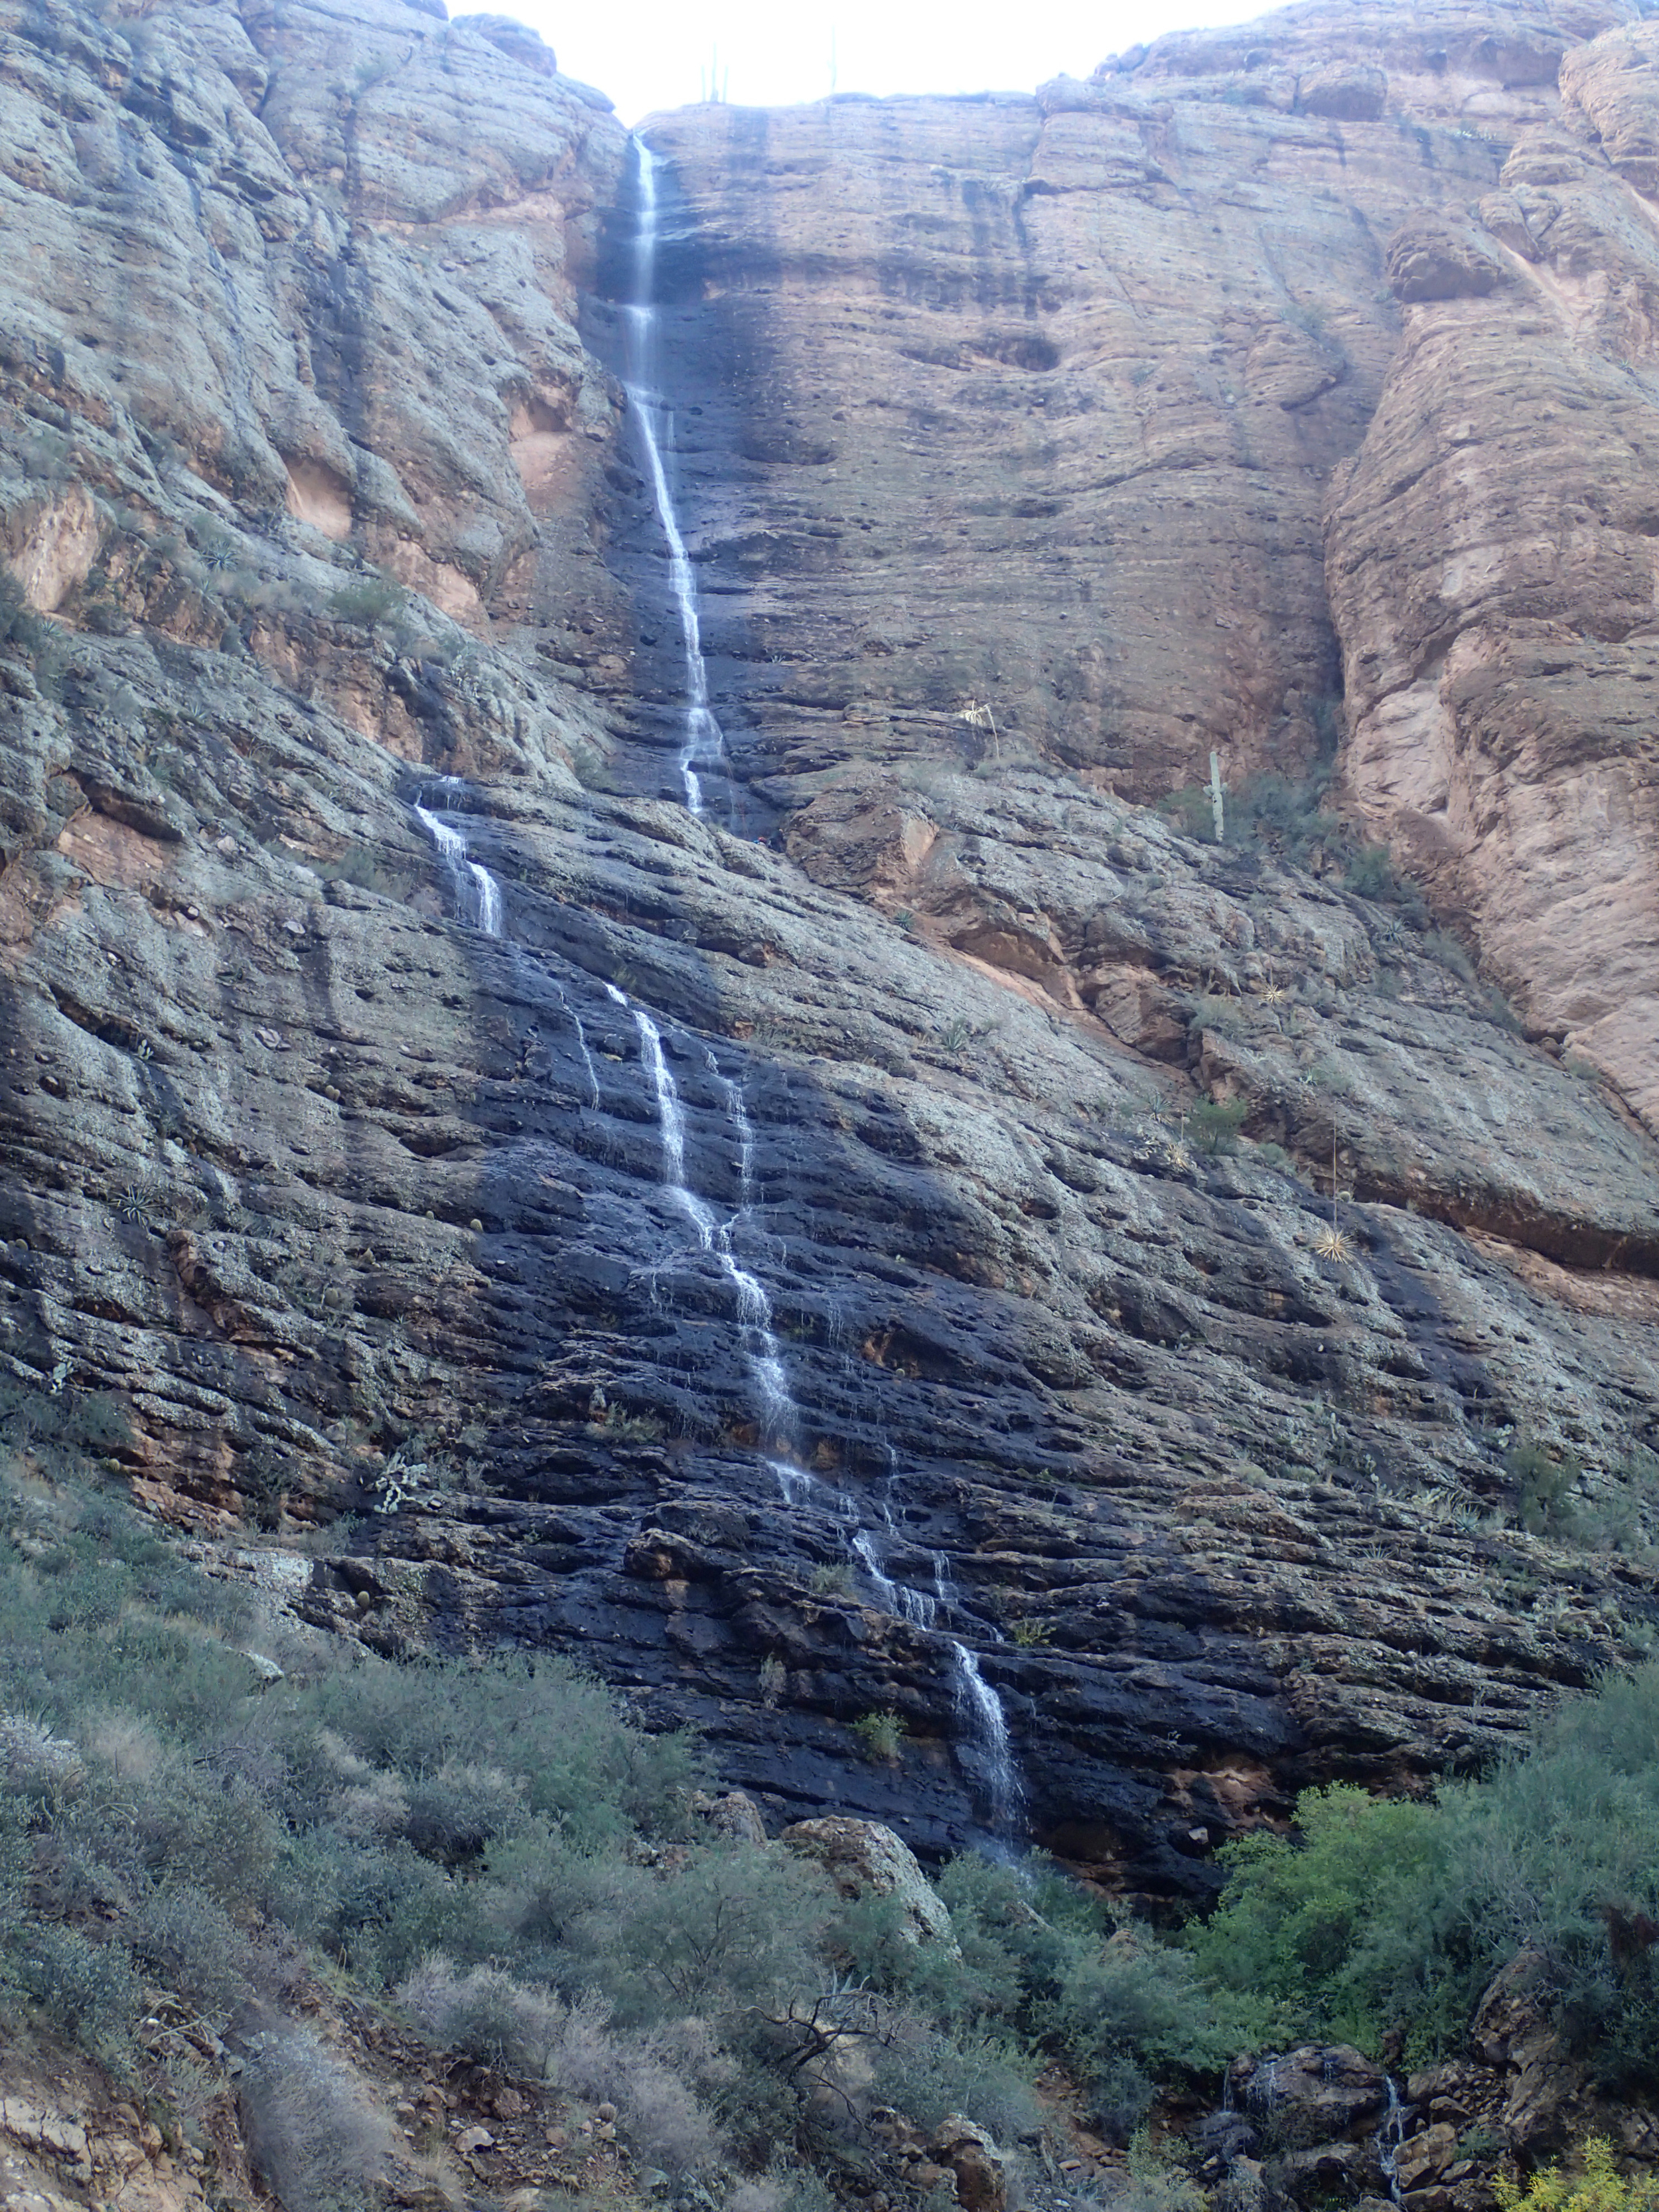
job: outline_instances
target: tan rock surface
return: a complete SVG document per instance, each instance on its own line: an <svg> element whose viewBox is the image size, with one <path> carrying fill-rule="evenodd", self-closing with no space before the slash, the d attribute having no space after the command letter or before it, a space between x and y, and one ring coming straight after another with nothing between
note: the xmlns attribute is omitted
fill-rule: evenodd
<svg viewBox="0 0 1659 2212"><path fill-rule="evenodd" d="M1653 885L1655 817L1653 476L1659 453L1642 380L1653 358L1652 307L1659 295L1659 239L1640 147L1659 122L1647 25L1613 28L1563 61L1561 114L1517 139L1503 171L1504 194L1479 204L1490 234L1482 262L1508 261L1506 281L1481 289L1410 290L1401 346L1360 456L1336 481L1328 536L1332 608L1343 638L1348 696L1347 785L1377 830L1412 855L1443 899L1471 916L1490 967L1514 993L1528 1023L1611 1075L1631 1107L1650 1121L1659 1107L1659 917Z"/></svg>

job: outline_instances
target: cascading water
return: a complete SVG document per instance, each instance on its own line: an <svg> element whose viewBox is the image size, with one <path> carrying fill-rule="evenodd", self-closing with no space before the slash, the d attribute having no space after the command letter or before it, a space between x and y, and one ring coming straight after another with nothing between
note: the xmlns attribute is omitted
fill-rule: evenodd
<svg viewBox="0 0 1659 2212"><path fill-rule="evenodd" d="M590 1106L597 1109L600 1103L600 1089L598 1072L587 1040L586 1030L580 1017L561 987L556 986L562 1006L572 1024L587 1082Z"/></svg>
<svg viewBox="0 0 1659 2212"><path fill-rule="evenodd" d="M745 1353L756 1388L766 1435L788 1451L795 1448L798 1422L772 1321L770 1299L757 1277L740 1265L731 1246L731 1229L686 1182L684 1111L654 1020L612 984L610 995L630 1012L641 1040L642 1061L652 1079L657 1100L664 1165L663 1182L696 1231L702 1249L714 1258L735 1290Z"/></svg>
<svg viewBox="0 0 1659 2212"><path fill-rule="evenodd" d="M1003 1840L1012 1840L1020 1828L1024 1792L1012 1754L1010 1734L1000 1699L982 1677L976 1656L954 1638L950 1644L957 1675L957 1707L969 1728L983 1770L993 1833Z"/></svg>
<svg viewBox="0 0 1659 2212"><path fill-rule="evenodd" d="M801 1423L775 1329L771 1299L758 1276L738 1261L732 1231L753 1207L755 1144L742 1086L723 1074L712 1052L706 1054L709 1072L723 1093L737 1147L738 1208L724 1220L687 1179L685 1114L655 1020L612 983L609 996L631 1016L655 1097L660 1135L663 1183L695 1234L699 1249L716 1262L733 1291L744 1352L760 1415L764 1459L787 1506L823 1516L883 1610L939 1639L951 1660L954 1702L990 1832L1003 1845L1018 1841L1024 1796L1002 1703L967 1644L939 1633L940 1620L962 1611L945 1553L927 1554L932 1590L919 1589L887 1571L897 1539L890 1507L882 1506L880 1531L867 1525L853 1495L824 1482L801 1465ZM631 298L623 307L623 375L665 544L683 646L684 718L678 763L685 805L694 816L704 813L703 775L728 769L723 735L710 707L693 567L676 511L667 464L672 423L662 400L658 368L659 328L654 295L659 229L658 162L637 139L634 143L637 210ZM445 777L420 790L411 806L454 882L459 917L494 938L503 933L502 899L495 878L469 854L465 836L443 817L450 798L465 788L459 777ZM601 1103L599 1076L580 1018L558 984L554 986L574 1029L593 1108Z"/></svg>
<svg viewBox="0 0 1659 2212"><path fill-rule="evenodd" d="M685 805L696 816L704 811L702 774L724 766L726 757L722 732L711 709L692 564L677 514L664 453L671 427L658 386L659 319L655 300L655 275L659 229L658 161L641 141L633 139L637 222L635 240L632 297L623 307L623 381L639 432L658 520L668 550L670 584L676 604L683 644L684 717L678 762Z"/></svg>
<svg viewBox="0 0 1659 2212"><path fill-rule="evenodd" d="M883 1609L924 1631L934 1630L940 1611L957 1602L944 1554L929 1553L932 1594L902 1583L886 1572L885 1539L866 1524L850 1492L828 1485L798 1462L800 1425L775 1334L770 1298L758 1278L738 1261L731 1241L733 1221L723 1221L687 1181L685 1115L655 1021L614 984L606 985L611 998L630 1013L641 1042L641 1056L656 1093L665 1186L696 1232L700 1249L717 1261L735 1291L745 1352L769 1446L766 1462L787 1505L820 1512L832 1522L849 1559L861 1572ZM1001 1700L981 1673L978 1659L965 1644L948 1638L955 1684L954 1698L983 1789L990 1833L1005 1844L1018 1839L1024 1796ZM752 1176L752 1134L739 1088L723 1076L711 1052L707 1064L726 1094L727 1112L738 1136L739 1213L748 1206Z"/></svg>
<svg viewBox="0 0 1659 2212"><path fill-rule="evenodd" d="M1388 2100L1384 2120L1375 2138L1378 2161L1391 2201L1397 2205L1403 2202L1398 2172L1399 2155L1405 2135L1406 2111L1393 2076L1385 2076Z"/></svg>
<svg viewBox="0 0 1659 2212"><path fill-rule="evenodd" d="M499 883L486 867L469 856L466 837L428 807L428 800L442 798L464 787L459 778L446 777L420 791L410 809L432 841L455 886L459 916L489 936L499 938L502 933L502 901Z"/></svg>

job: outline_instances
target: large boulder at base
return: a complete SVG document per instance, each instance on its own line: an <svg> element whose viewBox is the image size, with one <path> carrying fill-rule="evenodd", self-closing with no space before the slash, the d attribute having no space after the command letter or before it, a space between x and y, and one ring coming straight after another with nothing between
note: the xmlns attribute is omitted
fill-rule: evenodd
<svg viewBox="0 0 1659 2212"><path fill-rule="evenodd" d="M1005 2212L1007 2198L1006 2161L990 2135L981 2126L958 2114L950 2114L935 2129L928 2148L934 2160L955 2177L958 2202L969 2212Z"/></svg>
<svg viewBox="0 0 1659 2212"><path fill-rule="evenodd" d="M1235 2106L1255 2117L1264 2135L1285 2150L1331 2144L1361 2128L1373 2128L1387 2106L1389 2092L1386 2075L1351 2045L1304 2045L1281 2055L1270 2054L1237 2060L1231 2072Z"/></svg>
<svg viewBox="0 0 1659 2212"><path fill-rule="evenodd" d="M891 1829L878 1822L845 1817L830 1817L794 1824L782 1832L779 1839L787 1848L822 1864L841 1894L850 1899L867 1894L897 1899L904 1912L901 1932L912 1942L933 1942L957 1949L949 1911L930 1887L915 1855Z"/></svg>

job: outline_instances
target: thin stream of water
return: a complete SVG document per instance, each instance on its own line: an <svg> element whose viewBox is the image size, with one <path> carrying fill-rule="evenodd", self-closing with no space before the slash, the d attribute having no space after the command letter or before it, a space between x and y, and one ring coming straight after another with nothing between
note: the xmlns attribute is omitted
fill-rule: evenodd
<svg viewBox="0 0 1659 2212"><path fill-rule="evenodd" d="M859 1569L884 1610L921 1630L934 1631L940 1610L955 1601L945 1554L929 1554L934 1592L917 1590L887 1574L885 1539L864 1522L858 1503L849 1492L825 1483L799 1463L800 1425L774 1328L771 1299L757 1277L740 1265L730 1243L733 1222L723 1221L687 1180L685 1115L655 1021L614 984L606 984L611 1000L630 1013L641 1041L641 1056L656 1092L665 1185L696 1234L700 1248L717 1260L736 1291L746 1355L769 1440L765 1459L787 1505L819 1511L833 1522L850 1562ZM981 1674L978 1659L965 1644L947 1638L955 1680L954 1706L973 1749L994 1836L1006 1843L1021 1833L1024 1796L1002 1702ZM739 1136L739 1197L746 1206L751 1172L752 1133L738 1087L723 1076L711 1051L706 1063L725 1092L728 1115Z"/></svg>
<svg viewBox="0 0 1659 2212"><path fill-rule="evenodd" d="M430 787L423 787L411 804L411 811L430 838L455 887L459 917L492 938L501 938L503 933L503 908L499 882L484 866L471 858L465 836L427 805L427 801L462 787L459 778L443 777Z"/></svg>
<svg viewBox="0 0 1659 2212"><path fill-rule="evenodd" d="M659 231L658 161L637 137L633 140L637 212L632 298L623 308L623 381L639 432L658 519L669 556L669 575L681 630L684 666L684 722L678 763L686 807L695 816L704 812L702 773L721 768L726 761L722 732L711 709L693 567L678 517L664 454L670 427L660 394L657 369L659 335L654 284Z"/></svg>
<svg viewBox="0 0 1659 2212"><path fill-rule="evenodd" d="M891 1510L883 1508L885 1534L866 1526L856 1500L800 1466L801 1428L765 1285L735 1255L732 1229L752 1208L755 1144L742 1085L724 1075L712 1051L705 1054L737 1140L738 1211L725 1221L687 1178L685 1112L653 1018L610 982L607 993L632 1018L656 1100L665 1186L705 1253L717 1263L733 1291L744 1352L761 1419L763 1455L787 1505L823 1514L834 1523L844 1550L883 1609L920 1630L937 1633L939 1620L958 1606L945 1554L931 1553L932 1592L916 1589L888 1574ZM710 707L693 567L676 511L665 456L671 428L657 377L659 331L654 291L659 232L658 161L635 139L637 209L632 298L623 308L625 387L635 420L664 542L682 638L684 707L678 765L685 805L694 816L704 813L703 775L727 766L723 736ZM1023 1792L1003 1705L967 1645L946 1636L954 1680L954 1702L994 1835L1004 1843L1017 1841L1022 1828ZM446 797L464 788L460 778L447 777L420 791L411 806L453 881L459 917L493 938L503 934L500 884L469 853L465 835L440 812ZM593 1107L600 1103L599 1076L580 1019L561 988L559 995L574 1028Z"/></svg>

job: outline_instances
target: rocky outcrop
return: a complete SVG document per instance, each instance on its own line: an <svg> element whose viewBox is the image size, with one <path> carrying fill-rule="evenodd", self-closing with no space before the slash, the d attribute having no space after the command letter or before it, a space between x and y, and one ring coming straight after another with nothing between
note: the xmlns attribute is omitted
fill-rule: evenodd
<svg viewBox="0 0 1659 2212"><path fill-rule="evenodd" d="M901 1939L913 1944L932 1942L956 1948L948 1909L927 1881L914 1855L892 1831L873 1822L835 1818L795 1823L782 1832L778 1840L782 1845L823 1867L839 1894L853 1899L863 1896L894 1900L899 1916L896 1923Z"/></svg>
<svg viewBox="0 0 1659 2212"><path fill-rule="evenodd" d="M1476 202L1458 247L1466 276L1422 277L1431 250L1390 258L1389 277L1406 307L1401 343L1361 453L1337 478L1328 535L1333 611L1343 639L1348 694L1350 787L1380 832L1407 851L1443 901L1470 916L1492 969L1512 988L1528 1022L1611 1076L1633 1109L1650 1121L1656 1109L1656 919L1648 859L1655 832L1648 697L1653 680L1652 430L1641 380L1652 354L1651 310L1659 266L1643 132L1658 110L1644 99L1654 32L1639 23L1613 29L1562 62L1562 113L1513 139L1493 191Z"/></svg>
<svg viewBox="0 0 1659 2212"><path fill-rule="evenodd" d="M1584 141L1553 71L1622 12L1328 18L1173 43L1029 101L848 104L768 118L704 111L659 133L683 196L662 256L682 493L733 768L730 820L660 797L680 647L610 344L627 211L621 131L523 35L373 1L87 13L57 0L4 15L6 204L33 249L9 259L0 385L7 737L0 806L0 1348L36 1436L52 1407L204 1546L268 1534L259 1570L308 1615L389 1651L506 1641L579 1653L663 1723L695 1723L772 1826L830 1810L881 1820L925 1856L1028 1833L1121 1888L1173 1901L1213 1887L1215 1844L1334 1775L1413 1788L1514 1741L1540 1704L1631 1650L1659 1609L1651 1562L1659 1257L1652 1139L1590 1065L1569 1065L1515 957L1520 1023L1411 896L1320 822L1218 847L1140 805L1224 754L1224 779L1313 763L1338 735L1338 665L1350 662L1349 783L1381 820L1367 763L1398 668L1364 625L1397 617L1373 491L1422 329L1520 313L1523 186ZM1430 888L1477 913L1471 861L1434 848ZM1523 838L1503 926L1548 909ZM1557 653L1510 610L1503 654ZM447 865L412 800L468 846ZM1609 383L1602 443L1635 421Z"/></svg>

